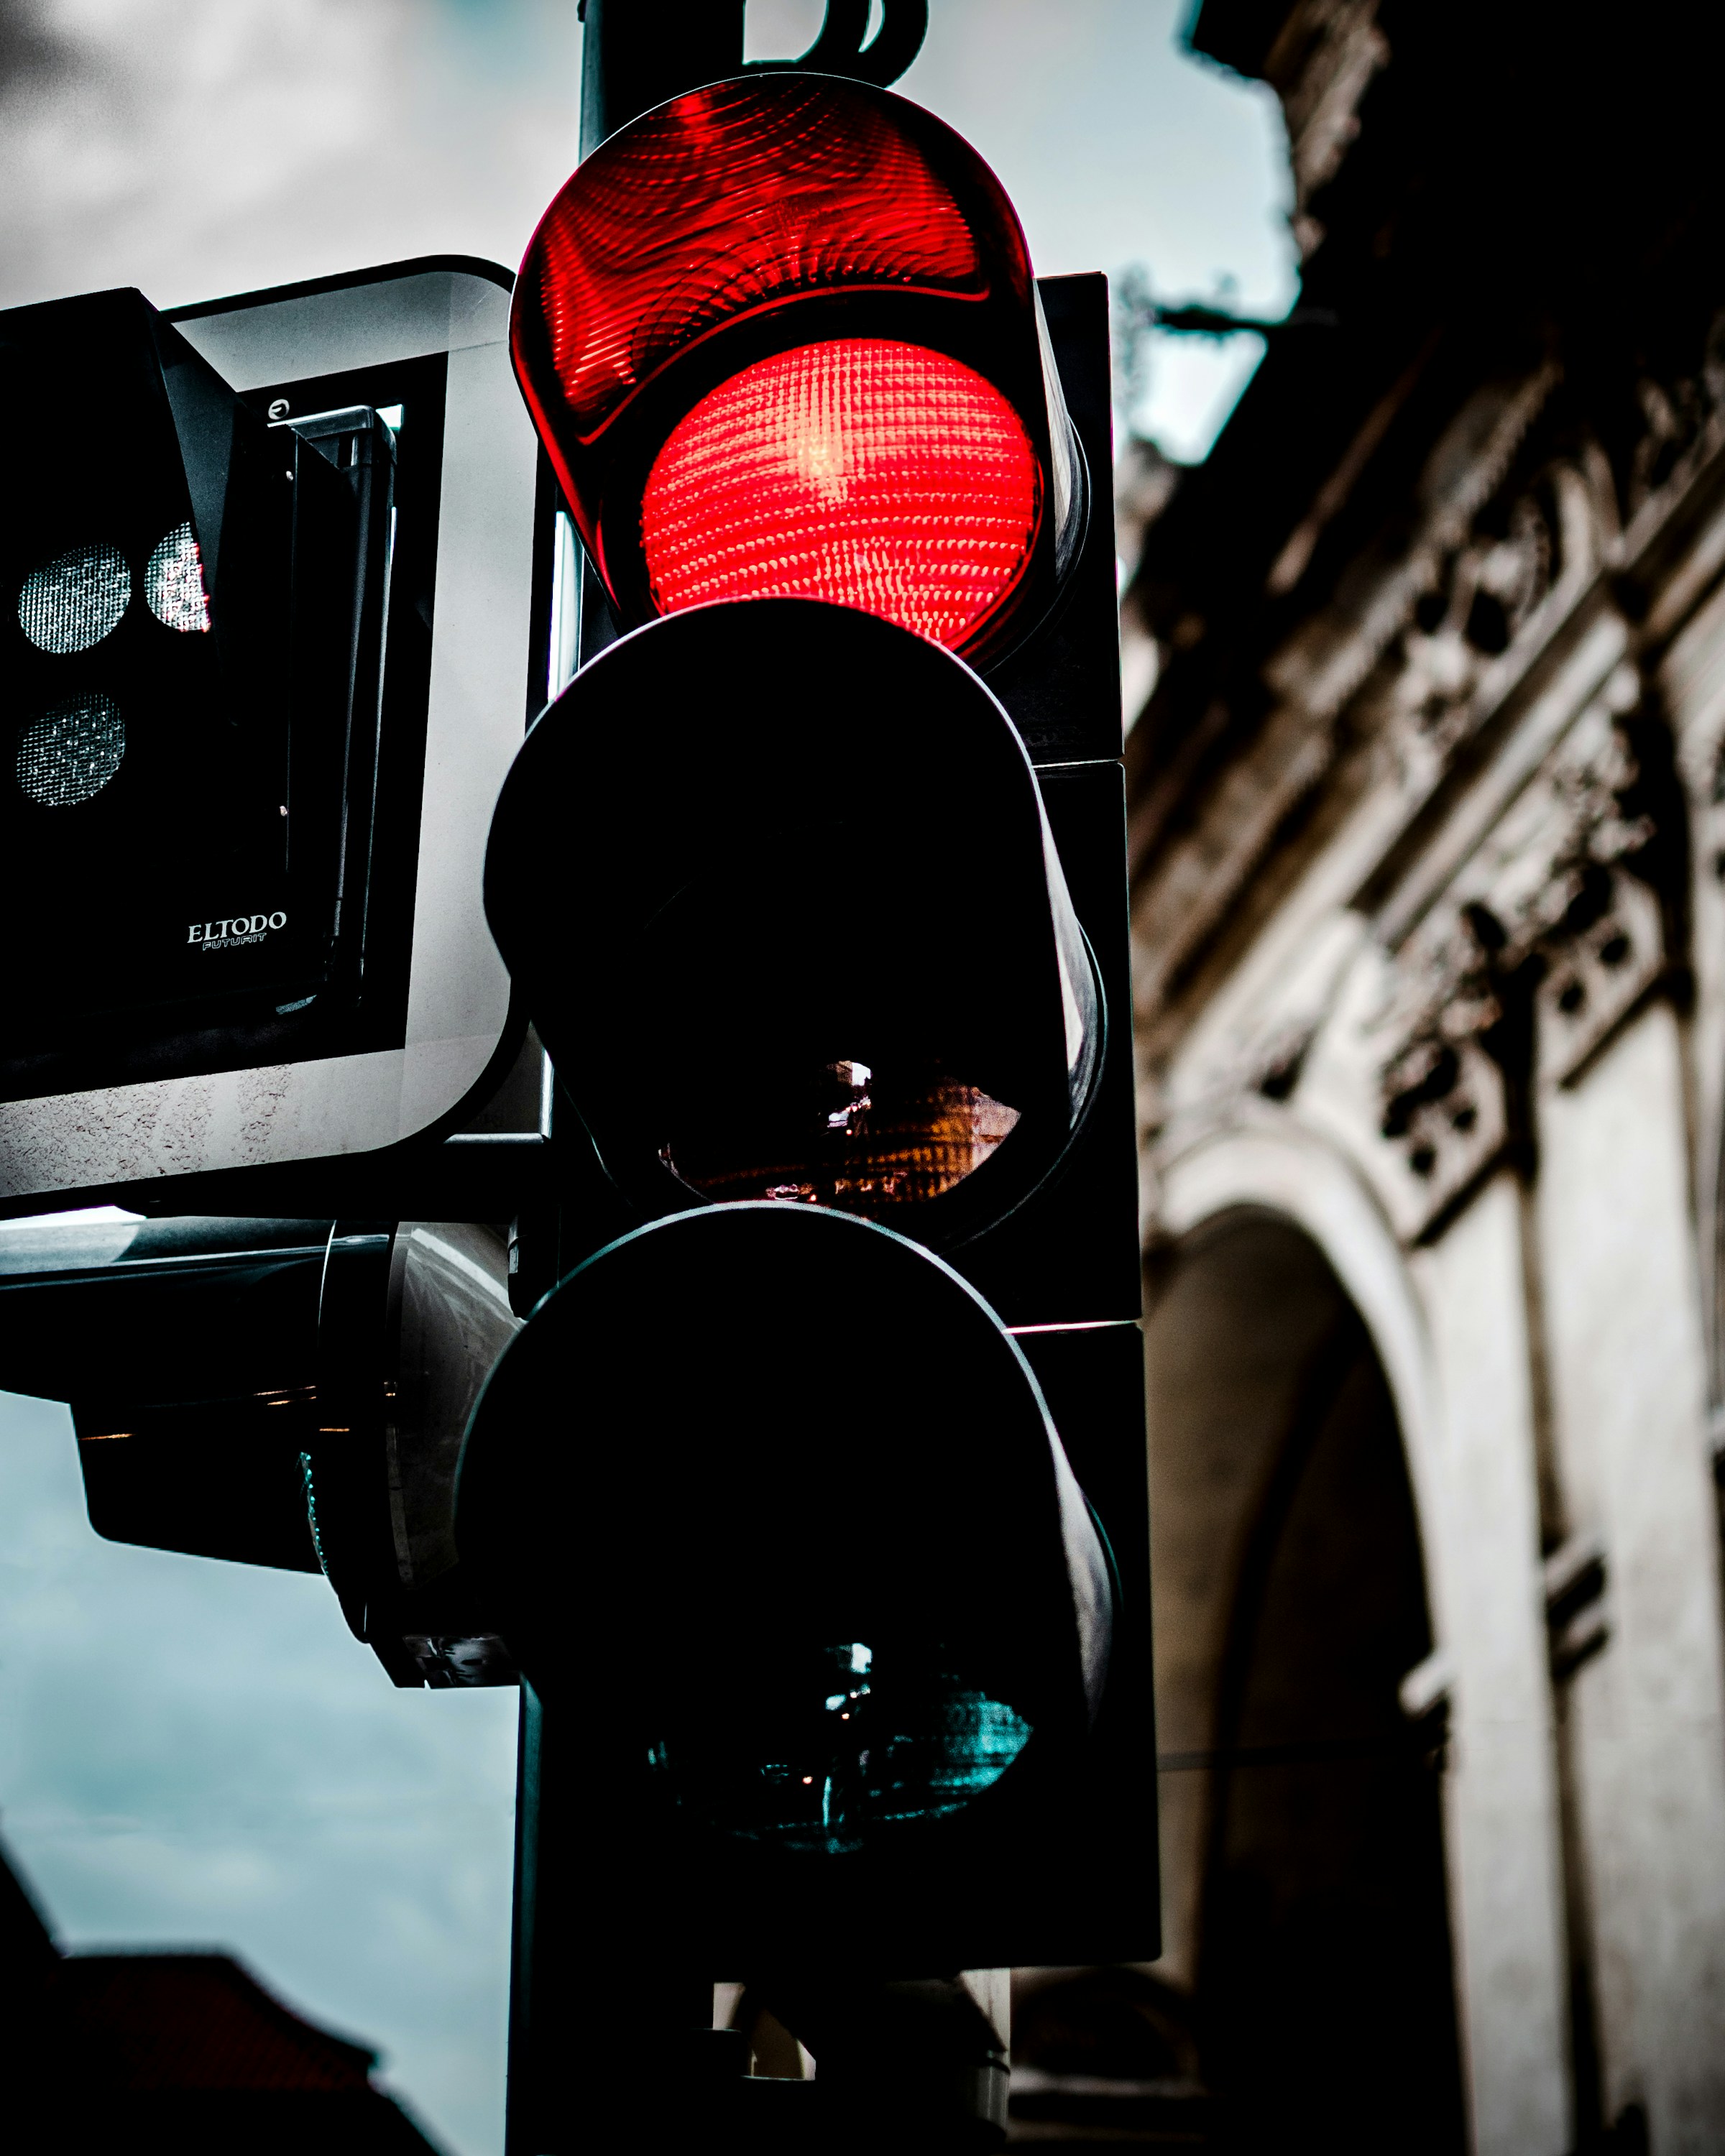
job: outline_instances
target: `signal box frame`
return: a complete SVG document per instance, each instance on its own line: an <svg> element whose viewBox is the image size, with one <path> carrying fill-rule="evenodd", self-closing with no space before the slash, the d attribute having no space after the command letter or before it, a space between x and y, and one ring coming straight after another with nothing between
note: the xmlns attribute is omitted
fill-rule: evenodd
<svg viewBox="0 0 1725 2156"><path fill-rule="evenodd" d="M1026 1850L1021 1881L1007 1868L998 1879L999 1919L968 1929L958 1958L968 1964L1153 1961L1161 1947L1157 1769L1137 1193L1137 1142L1114 528L1111 492L1096 480L1112 470L1107 279L1089 274L1037 280L1064 394L1092 481L1085 538L1052 608L1024 644L978 670L1024 738L1102 997L1104 1057L1084 1118L1060 1161L1034 1193L994 1228L941 1254L995 1309L1036 1375L1075 1473L1108 1543L1119 1590L1113 1657L1100 1714L1056 1851ZM529 1691L524 1742L536 1763L536 1799L518 1822L518 1871L540 1882L532 1902L518 1905L517 1977L535 1999L534 2018L569 2002L562 1958L582 1867L550 1825L575 1798L581 1775L566 1732ZM572 1103L557 1088L554 1116L560 1205L521 1219L521 1312L603 1245L640 1222L600 1168ZM619 634L602 586L583 559L578 651L583 665ZM887 1224L916 1240L915 1213Z"/></svg>
<svg viewBox="0 0 1725 2156"><path fill-rule="evenodd" d="M167 311L167 317L244 400L277 421L357 402L392 404L391 388L408 386L423 410L441 377L434 551L419 711L398 713L393 752L424 759L396 788L404 825L373 869L407 891L377 894L402 953L385 1045L223 1070L206 1043L193 1072L0 1103L0 1213L18 1214L78 1196L122 1195L149 1209L298 1211L282 1202L302 1163L320 1163L337 1185L408 1142L434 1140L487 1101L520 1052L523 1031L508 975L485 930L480 884L492 800L544 690L551 583L547 474L508 362L511 272L475 257L430 257Z"/></svg>

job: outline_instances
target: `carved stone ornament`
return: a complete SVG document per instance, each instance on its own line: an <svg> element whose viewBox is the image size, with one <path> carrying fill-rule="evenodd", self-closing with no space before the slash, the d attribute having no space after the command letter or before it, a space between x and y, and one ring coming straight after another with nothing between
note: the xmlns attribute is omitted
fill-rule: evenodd
<svg viewBox="0 0 1725 2156"><path fill-rule="evenodd" d="M1510 1134L1508 1100L1503 1067L1485 1044L1500 1030L1505 1014L1498 988L1494 943L1501 931L1483 908L1466 907L1426 932L1416 947L1403 952L1395 1031L1401 1044L1382 1067L1380 1130L1405 1165L1403 1216L1407 1240L1417 1240L1441 1219L1500 1154Z"/></svg>
<svg viewBox="0 0 1725 2156"><path fill-rule="evenodd" d="M1617 527L1609 469L1598 445L1588 442L1574 455L1553 459L1530 485L1488 506L1466 540L1440 559L1389 662L1384 733L1404 790L1415 797L1428 791L1502 685L1522 632L1554 591L1572 597L1593 577Z"/></svg>
<svg viewBox="0 0 1725 2156"><path fill-rule="evenodd" d="M1430 1234L1481 1176L1511 1136L1511 1092L1505 1070L1525 1070L1543 1085L1568 1082L1666 972L1662 909L1657 891L1638 870L1656 834L1652 817L1630 805L1641 773L1624 721L1640 699L1637 676L1624 667L1585 709L1539 773L1469 861L1450 897L1397 957L1399 988L1388 1022L1397 1046L1381 1067L1382 1133L1404 1159L1411 1240Z"/></svg>
<svg viewBox="0 0 1725 2156"><path fill-rule="evenodd" d="M1378 0L1303 0L1291 13L1264 65L1265 76L1279 90L1284 110L1295 190L1292 228L1303 259L1311 255L1323 238L1323 227L1310 214L1309 202L1335 175L1359 131L1358 108L1374 76L1389 61L1389 44L1375 20Z"/></svg>
<svg viewBox="0 0 1725 2156"><path fill-rule="evenodd" d="M1635 383L1640 425L1624 481L1625 521L1635 516L1648 502L1673 486L1681 487L1725 434L1725 310L1712 316L1692 371L1662 380L1645 373Z"/></svg>
<svg viewBox="0 0 1725 2156"><path fill-rule="evenodd" d="M1538 783L1524 819L1538 821L1537 838L1499 877L1492 896L1507 935L1500 963L1507 971L1527 967L1534 979L1534 1073L1543 1083L1562 1083L1573 1076L1666 971L1662 911L1657 893L1635 868L1656 835L1652 818L1625 806L1641 773L1622 721L1639 699L1639 682L1625 667L1570 732Z"/></svg>
<svg viewBox="0 0 1725 2156"><path fill-rule="evenodd" d="M1553 945L1550 963L1537 992L1535 1033L1538 1075L1557 1084L1570 1080L1664 971L1662 924L1658 897L1647 886L1629 874L1609 875L1603 906L1585 926Z"/></svg>

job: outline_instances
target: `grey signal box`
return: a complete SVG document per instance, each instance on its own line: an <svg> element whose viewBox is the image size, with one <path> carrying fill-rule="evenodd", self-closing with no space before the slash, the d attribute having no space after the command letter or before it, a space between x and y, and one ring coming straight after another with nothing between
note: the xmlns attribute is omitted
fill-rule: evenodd
<svg viewBox="0 0 1725 2156"><path fill-rule="evenodd" d="M0 1025L0 1209L14 1212L117 1186L371 1154L452 1126L491 1091L520 1044L507 974L485 927L480 878L494 801L527 724L544 701L553 546L537 445L508 363L509 273L480 261L438 258L157 315L137 294L103 294L0 315L0 390L34 414L10 460L15 513L0 559L0 875L17 961Z"/></svg>

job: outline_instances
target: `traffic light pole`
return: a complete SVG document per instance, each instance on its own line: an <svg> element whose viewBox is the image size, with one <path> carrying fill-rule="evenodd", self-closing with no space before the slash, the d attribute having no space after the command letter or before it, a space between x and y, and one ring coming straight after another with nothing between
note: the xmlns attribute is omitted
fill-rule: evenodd
<svg viewBox="0 0 1725 2156"><path fill-rule="evenodd" d="M618 1890L603 1870L603 1837L579 1831L583 1766L589 1788L595 1778L593 1760L580 1757L580 1729L567 1711L551 1715L526 1679L521 1685L515 1910L506 2149L548 2156L614 2129L615 2145L650 2148L704 2124L702 2097L714 2082L740 2075L748 2065L740 2035L711 2030L711 1980L667 1964L655 1938L636 1938L634 1953L622 1961L595 1953L596 1913Z"/></svg>
<svg viewBox="0 0 1725 2156"><path fill-rule="evenodd" d="M583 159L629 121L690 88L731 78L743 72L745 0L580 0L583 31L580 153ZM880 27L866 44L870 0L828 0L822 27L814 44L799 57L764 64L793 67L887 85L898 80L916 57L928 28L928 0L883 0Z"/></svg>
<svg viewBox="0 0 1725 2156"><path fill-rule="evenodd" d="M736 75L743 65L744 0L586 0L579 10L583 26L580 150L583 159L629 120L691 87Z"/></svg>
<svg viewBox="0 0 1725 2156"><path fill-rule="evenodd" d="M582 1846L576 1820L579 1763L568 1755L579 1739L567 1705L549 1710L524 1677L520 1715L506 2156L547 2156L615 2117L619 2141L650 2145L649 2094L678 2078L672 2054L711 2032L712 1980L697 1976L677 1984L649 1962L628 1972L592 1961L591 1928L582 1922L583 1900L604 1890L604 1881L583 1871L603 1845ZM579 154L583 160L621 125L688 87L736 74L742 65L744 0L580 0L583 38ZM564 1270L561 1254L578 1240L572 1222L564 1229L562 1167L585 1136L553 1102L546 1176L555 1198L522 1227L521 1260L547 1287ZM583 660L599 640L592 612L603 596L583 557L578 574L582 618L577 649ZM680 2131L687 2115L678 2103L666 2127ZM550 1251L532 1250L533 1227Z"/></svg>

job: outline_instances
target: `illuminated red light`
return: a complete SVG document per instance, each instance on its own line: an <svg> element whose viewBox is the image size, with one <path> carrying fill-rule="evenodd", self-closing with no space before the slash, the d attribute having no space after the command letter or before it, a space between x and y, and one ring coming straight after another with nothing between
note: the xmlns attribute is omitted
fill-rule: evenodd
<svg viewBox="0 0 1725 2156"><path fill-rule="evenodd" d="M708 393L673 430L652 466L642 498L641 537L654 604L664 613L716 600L776 596L821 598L886 617L949 647L962 644L1015 588L1029 560L1041 508L1040 467L1023 424L1005 396L973 370L940 352L898 341L849 338L805 346L757 362Z"/></svg>
<svg viewBox="0 0 1725 2156"><path fill-rule="evenodd" d="M772 72L691 90L628 123L582 163L547 210L522 262L511 312L511 355L535 425L619 627L704 603L757 597L807 597L875 613L982 662L999 652L1070 558L1078 489L1070 426L1048 367L1024 235L998 180L970 146L930 115L883 90L832 77Z"/></svg>

